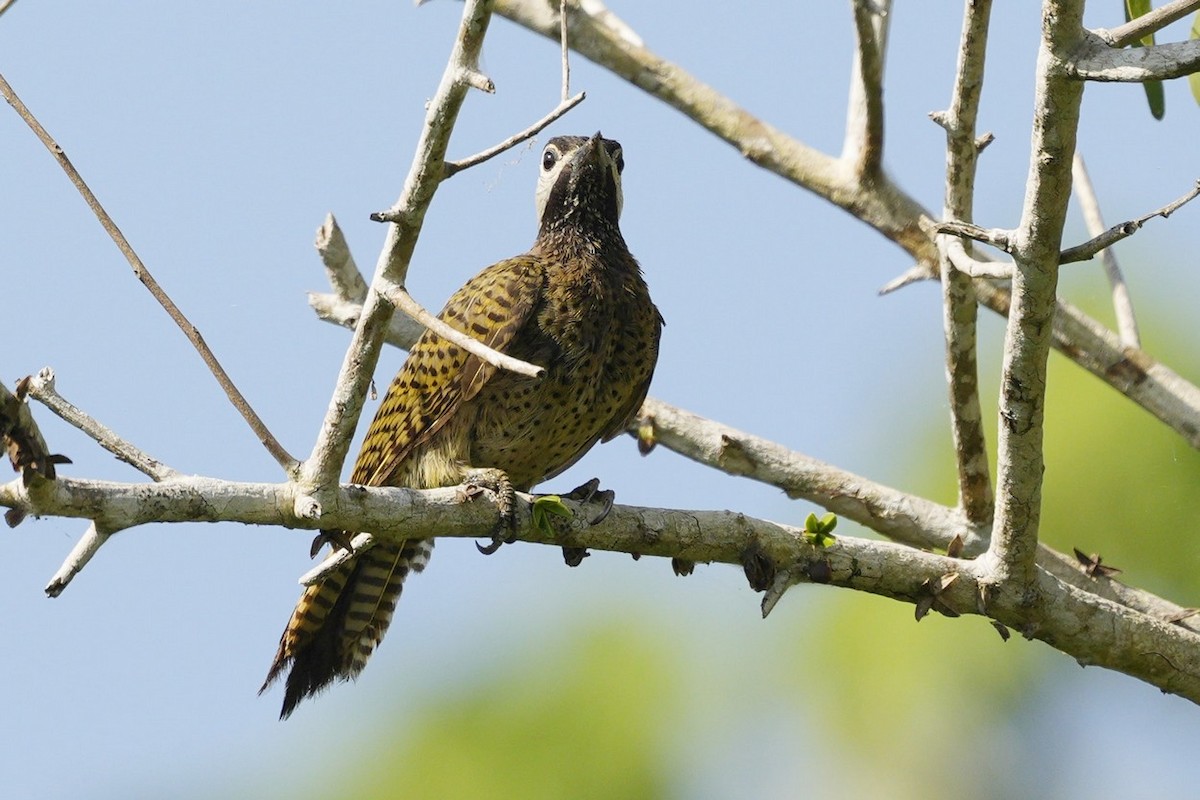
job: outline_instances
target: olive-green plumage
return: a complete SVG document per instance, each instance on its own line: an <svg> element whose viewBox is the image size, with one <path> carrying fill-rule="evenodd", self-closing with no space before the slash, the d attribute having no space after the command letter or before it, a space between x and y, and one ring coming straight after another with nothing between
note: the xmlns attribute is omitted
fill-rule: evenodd
<svg viewBox="0 0 1200 800"><path fill-rule="evenodd" d="M555 137L544 148L537 194L539 233L529 253L491 265L469 281L452 296L439 316L450 325L511 356L546 368L539 380L497 369L428 331L418 341L392 383L368 431L350 481L361 485L427 488L456 485L475 470L502 470L514 488L525 491L568 468L599 440L618 436L644 400L656 361L662 320L619 230L623 157L619 143L594 137ZM406 575L424 569L434 541L425 539L377 546L305 590L285 630L263 690L290 666L281 717L287 717L301 699L317 693L334 680L356 677L387 630Z"/></svg>

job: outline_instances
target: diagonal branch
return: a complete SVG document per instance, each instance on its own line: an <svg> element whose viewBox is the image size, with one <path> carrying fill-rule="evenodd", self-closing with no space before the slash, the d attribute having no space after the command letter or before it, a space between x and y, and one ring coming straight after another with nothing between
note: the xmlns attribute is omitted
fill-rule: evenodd
<svg viewBox="0 0 1200 800"><path fill-rule="evenodd" d="M1106 243L1099 253L1111 288L1118 333L1123 347L1141 348L1137 324L1129 289L1113 251ZM1076 151L1073 166L1073 179L1075 192L1089 232L1098 239L1105 235L1105 227L1096 194L1082 156ZM1060 265L1066 261L1060 254ZM1200 193L1200 183L1196 190Z"/></svg>
<svg viewBox="0 0 1200 800"><path fill-rule="evenodd" d="M1087 260L1140 230L1145 223L1156 217L1167 218L1181 207L1200 195L1200 180L1189 192L1161 208L1135 219L1130 220L1105 230L1101 221L1098 226L1100 230L1093 230L1094 238L1079 245L1064 250L1059 257L1060 264L1072 263ZM1090 189L1090 181L1087 181L1086 170L1078 173Z"/></svg>
<svg viewBox="0 0 1200 800"><path fill-rule="evenodd" d="M47 366L27 381L29 395L40 402L65 421L82 431L115 456L156 481L161 481L175 477L178 472L121 438L113 431L62 397L56 390L54 371Z"/></svg>
<svg viewBox="0 0 1200 800"><path fill-rule="evenodd" d="M1098 29L1093 32L1108 45L1115 48L1122 48L1139 41L1200 8L1200 0L1175 0L1166 4L1113 29Z"/></svg>
<svg viewBox="0 0 1200 800"><path fill-rule="evenodd" d="M289 476L294 475L299 464L280 444L235 385L199 332L157 282L62 149L19 98L4 77L0 74L0 93L52 154L130 265L138 279L165 310L195 348L234 406L266 448Z"/></svg>

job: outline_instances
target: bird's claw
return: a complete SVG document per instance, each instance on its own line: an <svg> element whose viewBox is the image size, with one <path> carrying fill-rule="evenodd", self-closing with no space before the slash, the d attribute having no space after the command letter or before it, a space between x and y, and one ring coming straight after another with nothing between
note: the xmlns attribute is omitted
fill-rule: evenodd
<svg viewBox="0 0 1200 800"><path fill-rule="evenodd" d="M491 534L491 543L485 546L475 543L479 552L485 555L492 555L504 544L510 544L516 541L515 491L509 478L501 469L473 469L464 478L463 483L471 487L488 489L495 493L499 514L499 519Z"/></svg>
<svg viewBox="0 0 1200 800"><path fill-rule="evenodd" d="M565 495L564 497L586 504L595 501L604 503L598 514L588 521L590 525L596 525L605 519L611 511L615 500L615 492L611 490L599 489L600 483L598 478L593 478Z"/></svg>

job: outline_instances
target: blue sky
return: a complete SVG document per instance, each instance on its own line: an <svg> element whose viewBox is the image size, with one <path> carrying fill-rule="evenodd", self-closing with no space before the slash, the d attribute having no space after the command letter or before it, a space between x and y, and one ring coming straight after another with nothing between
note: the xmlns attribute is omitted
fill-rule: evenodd
<svg viewBox="0 0 1200 800"><path fill-rule="evenodd" d="M273 431L294 454L307 455L341 361L347 333L314 319L304 292L328 289L311 241L326 212L336 213L361 267L373 266L384 231L367 216L395 201L458 23L458 3L110 4L22 0L0 19L0 70L62 145L160 282L190 316ZM320 736L391 703L398 676L435 695L467 682L493 659L533 645L563 615L597 616L654 597L658 615L704 618L709 632L754 652L776 646L741 575L710 567L678 582L666 566L601 555L568 572L550 548L514 547L482 560L468 542L443 542L396 618L407 644L385 645L356 687L338 687L282 725L276 721L279 696L254 697L308 562L308 534L230 526L183 525L122 532L57 601L41 590L85 526L79 520L42 519L7 532L0 681L7 723L0 727L0 783L9 797L124 797L176 787L204 797L245 781L270 796L283 763L298 787L322 774ZM911 266L903 252L853 219L754 166L673 111L577 57L572 84L589 98L548 133L603 133L622 142L626 154L624 231L667 321L653 395L904 489L910 477L896 432L926 432L945 403L938 290L930 283L879 299L876 289ZM141 447L181 471L244 480L278 480L278 469L228 405L198 358L137 281L63 175L14 113L0 113L0 260L7 332L0 373L6 383L51 364L63 394ZM847 3L613 3L609 4L658 52L813 147L840 152L853 30ZM1080 141L1110 224L1155 209L1185 192L1197 176L1197 108L1182 81L1167 84L1167 120L1152 121L1139 86L1093 85L1086 92ZM414 258L409 287L430 308L484 265L525 250L533 240L537 144L461 174L440 187ZM887 169L928 208L940 208L943 134L925 115L947 105L960 21L960 3L896 4L887 77ZM1023 197L1038 16L1033 4L997 4L980 128L997 134L982 160L976 221L995 228L1015 225ZM717 474L660 451L642 460L629 440L597 449L550 488L569 488L596 474L625 504L729 509L796 522L813 509L766 487ZM557 46L496 18L481 60L498 93L470 95L451 145L452 156L466 156L524 127L555 106L559 89ZM1121 254L1151 266L1131 276L1132 289L1179 316L1195 306L1200 231L1190 207L1169 222L1153 221ZM1200 734L1196 710L1123 678L1091 670L1070 685L1103 691L1145 736L1158 773L1185 779L1171 746ZM140 480L84 437L36 410L53 448L72 456L72 476ZM984 369L996 369L1000 322L984 314ZM1089 24L1115 26L1120 3L1094 4ZM384 385L404 355L388 351L375 376ZM1120 742L1087 750L1119 763ZM1086 239L1078 214L1071 216L1067 240ZM1076 289L1094 301L1101 284L1090 279Z"/></svg>

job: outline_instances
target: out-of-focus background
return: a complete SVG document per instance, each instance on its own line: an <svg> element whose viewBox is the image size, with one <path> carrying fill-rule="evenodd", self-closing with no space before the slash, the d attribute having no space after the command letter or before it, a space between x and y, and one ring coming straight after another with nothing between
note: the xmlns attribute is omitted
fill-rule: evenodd
<svg viewBox="0 0 1200 800"><path fill-rule="evenodd" d="M409 585L389 637L356 685L339 685L280 724L278 690L255 696L308 567L308 534L224 525L157 526L121 533L56 601L41 591L85 524L44 518L5 532L0 602L0 792L5 798L256 797L1061 797L1182 796L1196 787L1200 709L1119 674L1081 667L1041 643L1002 639L980 618L914 620L912 607L831 588L797 587L765 622L739 569L706 565L680 580L665 561L597 553L571 571L554 548L514 545L485 560L468 541L443 540L428 571ZM394 202L459 22L460 3L98 3L20 1L0 19L0 69L69 154L161 283L199 327L248 397L292 453L308 453L349 335L314 318L304 292L328 288L310 242L326 211L337 214L361 266L371 269L384 233L367 215ZM576 56L571 76L588 101L545 134L603 132L626 147L625 233L668 323L653 395L881 481L948 502L954 499L937 286L924 283L880 299L876 289L911 265L903 252L849 217L751 164L668 108ZM64 395L158 458L183 471L252 481L282 478L186 343L144 291L50 157L8 108L0 116L0 273L5 316L0 378L8 382L52 364ZM1160 424L1058 355L1051 358L1045 537L1054 547L1099 552L1133 584L1200 606L1200 456ZM847 3L611 3L611 7L655 49L772 123L826 152L840 151L853 40ZM1196 103L1179 80L1166 85L1166 120L1153 121L1140 86L1089 85L1079 140L1110 224L1157 208L1185 192L1200 173ZM535 143L458 176L440 187L414 258L410 287L432 309L479 268L525 249L534 237ZM887 168L927 208L941 208L944 133L925 116L949 103L962 3L934 2L896 5L887 60ZM997 134L982 158L976 218L984 226L1014 226L1024 194L1039 16L1035 3L996 4L980 128ZM619 440L598 449L548 488L568 488L596 475L627 504L736 510L794 524L816 509L773 490ZM1151 354L1200 381L1194 310L1200 288L1198 207L1188 207L1119 246ZM559 96L558 46L496 18L482 59L498 93L469 96L452 143L452 156L470 155L547 113ZM34 411L70 476L141 479L40 407ZM1096 263L1065 267L1062 294L1109 322L1106 286ZM1003 322L982 311L982 381L993 398ZM1091 3L1089 26L1121 23L1120 0ZM404 354L389 350L375 378L385 385ZM1070 218L1068 242L1088 238L1077 214Z"/></svg>

